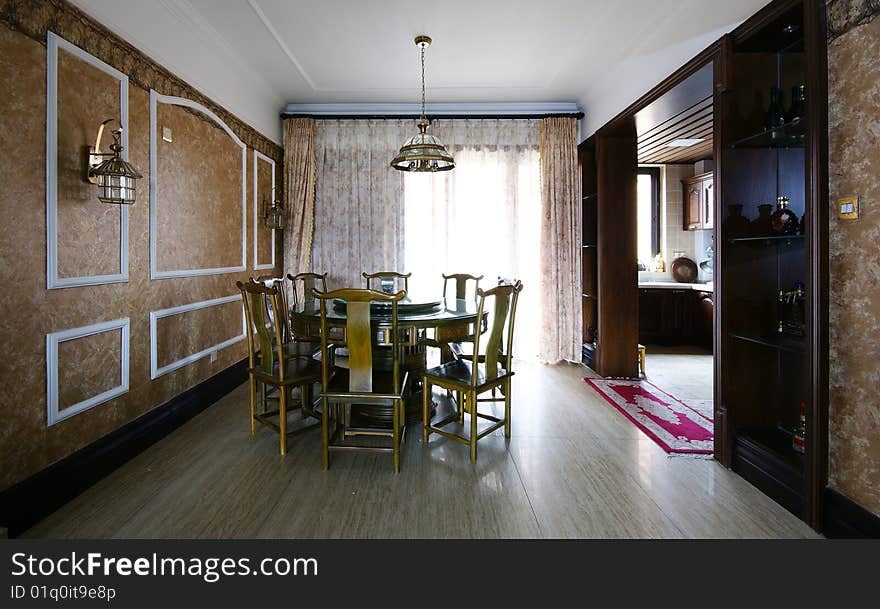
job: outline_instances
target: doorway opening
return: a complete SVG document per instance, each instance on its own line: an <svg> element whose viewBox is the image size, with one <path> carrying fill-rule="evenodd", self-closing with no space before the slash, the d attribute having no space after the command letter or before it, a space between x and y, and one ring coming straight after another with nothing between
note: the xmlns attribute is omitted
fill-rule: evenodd
<svg viewBox="0 0 880 609"><path fill-rule="evenodd" d="M645 349L645 379L709 419L713 420L714 367L713 350L714 285L713 268L714 248L713 67L711 62L635 114L638 165L637 174L637 251L639 302L639 342Z"/></svg>

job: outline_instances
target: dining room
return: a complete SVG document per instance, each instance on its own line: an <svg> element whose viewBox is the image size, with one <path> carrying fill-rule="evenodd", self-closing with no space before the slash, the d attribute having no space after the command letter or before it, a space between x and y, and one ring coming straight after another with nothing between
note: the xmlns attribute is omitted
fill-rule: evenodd
<svg viewBox="0 0 880 609"><path fill-rule="evenodd" d="M830 529L819 508L856 505L861 531L872 531L875 485L851 473L868 432L839 433L829 483L827 449L812 430L828 431L828 323L818 301L802 309L816 321L800 343L770 341L774 356L755 357L763 387L813 383L802 429L787 411L784 465L798 464L801 504L785 504L763 478L738 470L747 459L736 447L749 427L718 415L729 404L751 402L716 357L732 317L710 309L704 321L709 398L698 416L640 374L639 305L636 235L636 135L623 123L709 64L704 100L722 95L720 61L730 61L742 83L751 60L769 75L771 59L817 80L818 34L813 0L733 3L638 3L635 11L601 2L560 2L554 11L532 4L452 2L454 12L336 0L302 7L282 2L32 0L0 3L0 133L16 134L14 145L0 148L4 234L0 250L7 287L0 330L6 350L0 438L0 537L34 539L246 539L817 538ZM720 220L700 226L705 243L746 252L724 279L716 269L716 301L736 312L743 301L730 286L757 245L827 254L827 226L810 233L730 237L720 198L706 203ZM721 97L703 107L718 146L727 141L737 105ZM768 51L769 30L795 14L807 41ZM814 269L827 309L828 281L814 254L798 263ZM804 225L820 209L809 193L795 200ZM788 157L806 163L803 150L828 151L814 134ZM733 171L740 166L718 154L730 172L714 174L733 199ZM807 381L787 358L814 353ZM689 372L684 358L667 389ZM808 457L795 455L800 430Z"/></svg>

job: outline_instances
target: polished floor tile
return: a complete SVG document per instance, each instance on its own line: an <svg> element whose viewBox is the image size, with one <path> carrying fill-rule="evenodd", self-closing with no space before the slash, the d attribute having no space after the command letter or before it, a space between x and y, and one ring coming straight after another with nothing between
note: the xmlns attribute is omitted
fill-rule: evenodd
<svg viewBox="0 0 880 609"><path fill-rule="evenodd" d="M290 439L288 455L281 457L277 451L277 435L263 428L252 438L248 432L246 391L243 385L28 531L30 537L118 538L552 538L811 537L816 533L739 477L712 460L669 457L581 380L591 372L574 365L549 366L520 362L514 380L512 437L507 441L500 430L480 442L478 464L470 464L467 447L436 435L425 445L417 420L408 427L400 474L394 475L389 454L333 453L330 470L321 470L319 433L315 430ZM447 407L442 393L435 395L441 410Z"/></svg>

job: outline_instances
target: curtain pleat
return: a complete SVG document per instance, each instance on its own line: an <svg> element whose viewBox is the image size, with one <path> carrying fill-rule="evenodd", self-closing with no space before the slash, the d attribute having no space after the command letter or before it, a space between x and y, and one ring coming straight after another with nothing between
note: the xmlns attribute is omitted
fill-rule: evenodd
<svg viewBox="0 0 880 609"><path fill-rule="evenodd" d="M541 289L544 300L541 310L540 358L551 363L563 360L581 361L581 326L582 322L581 269L582 260L581 189L577 159L577 123L575 119L554 117L542 120L541 138L542 219L541 224Z"/></svg>
<svg viewBox="0 0 880 609"><path fill-rule="evenodd" d="M316 173L315 150L315 120L308 118L293 118L284 120L284 156L287 209L287 227L284 232L284 264L285 272L292 274L309 271L314 230L315 204L315 179Z"/></svg>

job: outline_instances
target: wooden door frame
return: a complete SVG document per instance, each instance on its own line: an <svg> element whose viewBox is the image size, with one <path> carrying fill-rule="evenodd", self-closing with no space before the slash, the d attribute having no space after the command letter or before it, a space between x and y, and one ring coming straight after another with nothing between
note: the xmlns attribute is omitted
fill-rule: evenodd
<svg viewBox="0 0 880 609"><path fill-rule="evenodd" d="M823 506L828 477L828 407L829 399L828 346L828 205L828 134L827 43L824 37L824 13L822 0L774 0L728 34L713 43L598 129L594 137L598 139L626 132L631 127L635 114L664 95L712 61L714 74L713 108L715 211L713 232L716 248L714 263L714 316L713 325L715 437L715 458L728 468L732 461L732 431L725 406L720 399L722 363L718 347L722 333L721 274L723 251L720 234L723 205L723 163L720 134L724 125L723 94L732 87L732 56L734 43L747 38L799 4L803 3L805 36L806 84L810 91L808 121L810 137L807 171L807 193L813 202L814 213L809 218L813 250L810 256L810 277L813 287L809 303L812 325L809 352L811 371L811 409L808 424L809 459L805 479L805 521L815 529L822 530ZM603 276L600 259L599 276ZM638 323L638 307L634 319Z"/></svg>

